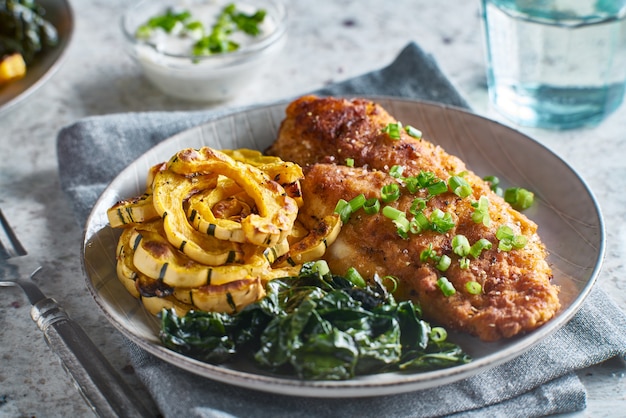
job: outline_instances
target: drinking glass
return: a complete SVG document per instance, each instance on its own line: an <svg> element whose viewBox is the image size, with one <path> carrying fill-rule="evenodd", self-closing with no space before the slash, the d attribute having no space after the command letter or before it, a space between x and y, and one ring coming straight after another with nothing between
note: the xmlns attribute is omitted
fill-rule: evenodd
<svg viewBox="0 0 626 418"><path fill-rule="evenodd" d="M487 75L489 96L497 111L519 125L546 128L565 129L596 125L621 105L624 95L626 76L626 0L481 0L487 53Z"/></svg>

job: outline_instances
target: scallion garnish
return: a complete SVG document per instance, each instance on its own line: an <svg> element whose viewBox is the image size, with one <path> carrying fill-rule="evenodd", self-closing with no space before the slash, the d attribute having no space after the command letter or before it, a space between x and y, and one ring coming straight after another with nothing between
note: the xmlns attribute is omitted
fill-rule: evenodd
<svg viewBox="0 0 626 418"><path fill-rule="evenodd" d="M484 238L481 238L473 244L470 248L469 253L472 257L477 258L479 257L483 250L487 250L492 248L492 243L488 240Z"/></svg>
<svg viewBox="0 0 626 418"><path fill-rule="evenodd" d="M382 210L382 214L386 217L392 220L396 226L398 234L403 238L408 238L408 232L410 228L410 224L407 218L405 213L393 207L389 206L385 206Z"/></svg>
<svg viewBox="0 0 626 418"><path fill-rule="evenodd" d="M439 343L444 342L447 338L447 332L445 328L441 327L432 327L429 336L433 342Z"/></svg>
<svg viewBox="0 0 626 418"><path fill-rule="evenodd" d="M423 134L422 133L421 131L414 127L410 125L406 125L405 128L404 128L408 135L409 135L414 138L419 139L421 139Z"/></svg>
<svg viewBox="0 0 626 418"><path fill-rule="evenodd" d="M455 225L452 215L448 212L444 212L439 209L435 209L431 214L430 219L431 229L437 232L441 233L445 233L454 227Z"/></svg>
<svg viewBox="0 0 626 418"><path fill-rule="evenodd" d="M380 209L380 201L376 198L369 198L371 199L367 199L363 205L363 209L365 213L370 215L378 213Z"/></svg>
<svg viewBox="0 0 626 418"><path fill-rule="evenodd" d="M505 201L509 203L514 208L518 210L524 210L529 208L533 204L534 200L534 194L528 190L520 187L513 187L511 188L507 188L504 193L504 197Z"/></svg>
<svg viewBox="0 0 626 418"><path fill-rule="evenodd" d="M428 247L420 252L420 260L422 263L426 262L431 259L435 258L437 255L433 248L432 244L429 244Z"/></svg>
<svg viewBox="0 0 626 418"><path fill-rule="evenodd" d="M417 234L423 231L430 229L430 223L427 217L421 212L417 212L419 213L415 213L415 217L410 221L410 230L413 234Z"/></svg>
<svg viewBox="0 0 626 418"><path fill-rule="evenodd" d="M499 185L500 181L498 177L496 176L490 175L492 176L486 176L482 179L485 181L490 184L490 189L496 194L500 196L504 195L503 194L503 190Z"/></svg>
<svg viewBox="0 0 626 418"><path fill-rule="evenodd" d="M311 266L310 264L311 272L317 272L322 276L327 274L330 273L330 269L326 261L324 260L317 260L314 262L312 262Z"/></svg>
<svg viewBox="0 0 626 418"><path fill-rule="evenodd" d="M390 168L389 173L390 176L396 178L401 178L404 170L404 167L399 165L395 165Z"/></svg>
<svg viewBox="0 0 626 418"><path fill-rule="evenodd" d="M346 166L350 167L354 167L354 159L352 158L346 158L345 162Z"/></svg>
<svg viewBox="0 0 626 418"><path fill-rule="evenodd" d="M355 267L350 267L347 271L345 275L346 278L357 287L364 288L366 287L366 283L364 279Z"/></svg>
<svg viewBox="0 0 626 418"><path fill-rule="evenodd" d="M339 214L341 219L342 223L346 223L349 219L350 216L352 212L349 204L346 200L342 199L339 199L334 210L334 213Z"/></svg>
<svg viewBox="0 0 626 418"><path fill-rule="evenodd" d="M470 260L466 257L461 257L459 260L459 266L461 269L465 269L469 268L470 262Z"/></svg>
<svg viewBox="0 0 626 418"><path fill-rule="evenodd" d="M409 211L411 214L416 215L422 211L426 206L426 200L422 198L415 198L413 201Z"/></svg>
<svg viewBox="0 0 626 418"><path fill-rule="evenodd" d="M383 202L388 203L397 200L400 196L400 190L399 185L395 183L390 184L386 185L381 188L381 198Z"/></svg>
<svg viewBox="0 0 626 418"><path fill-rule="evenodd" d="M437 281L437 285L445 296L448 297L455 294L456 290L453 285L447 278L442 276Z"/></svg>
<svg viewBox="0 0 626 418"><path fill-rule="evenodd" d="M343 223L347 223L351 215L363 206L366 201L365 195L361 194L348 201L341 199L337 202L334 212L335 213L339 214Z"/></svg>
<svg viewBox="0 0 626 418"><path fill-rule="evenodd" d="M390 138L395 140L399 140L401 137L402 123L400 122L396 122L398 123L390 123L385 126L382 130L383 133L387 133Z"/></svg>
<svg viewBox="0 0 626 418"><path fill-rule="evenodd" d="M522 235L516 235L512 229L512 228L506 225L501 225L496 232L496 237L499 241L498 248L503 251L509 251L514 248L519 249L523 248L527 244L527 239Z"/></svg>
<svg viewBox="0 0 626 418"><path fill-rule="evenodd" d="M434 196L447 192L447 188L446 183L442 180L433 183L427 186L426 188L430 196Z"/></svg>
<svg viewBox="0 0 626 418"><path fill-rule="evenodd" d="M485 196L481 196L478 201L472 203L472 206L475 208L472 214L472 220L476 223L481 223L485 226L489 226L491 222L488 209L489 205L489 199Z"/></svg>
<svg viewBox="0 0 626 418"><path fill-rule="evenodd" d="M451 263L451 258L444 254L440 256L438 261L436 265L435 266L438 270L443 271L445 271L450 267Z"/></svg>
<svg viewBox="0 0 626 418"><path fill-rule="evenodd" d="M473 295L477 295L481 293L482 291L482 287L479 282L474 281L470 281L466 283L465 287L468 293L472 294Z"/></svg>
<svg viewBox="0 0 626 418"><path fill-rule="evenodd" d="M165 32L170 33L178 26L178 27L182 28L185 21L191 18L191 14L188 10L183 10L179 12L174 11L170 6L163 15L155 16L151 18L144 24L139 27L136 33L137 38L145 38L151 36L152 30L159 28L164 30Z"/></svg>
<svg viewBox="0 0 626 418"><path fill-rule="evenodd" d="M467 238L463 235L455 235L453 238L451 243L453 252L459 256L464 257L468 255L471 247Z"/></svg>
<svg viewBox="0 0 626 418"><path fill-rule="evenodd" d="M472 194L472 189L470 183L466 179L459 175L453 175L448 180L448 186L453 193L462 198L467 197Z"/></svg>

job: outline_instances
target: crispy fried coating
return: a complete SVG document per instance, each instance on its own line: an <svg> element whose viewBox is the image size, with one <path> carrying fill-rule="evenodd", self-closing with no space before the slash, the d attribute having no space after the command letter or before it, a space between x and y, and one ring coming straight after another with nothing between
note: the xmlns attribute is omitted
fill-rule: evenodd
<svg viewBox="0 0 626 418"><path fill-rule="evenodd" d="M339 198L349 200L362 193L367 197L380 197L381 187L398 181L387 173L392 165L404 166L404 176L417 175L421 170L435 173L439 178L446 179L452 174L466 172L465 179L472 185L473 195L463 199L450 192L431 197L422 213L428 216L437 208L452 215L456 225L448 232L425 231L405 239L399 236L393 223L381 214L369 215L360 210L344 225L337 239L324 256L333 271L341 275L350 267L356 267L363 276L392 275L399 279L398 298L409 298L419 303L427 320L474 335L485 341L496 341L533 330L552 318L560 307L557 287L551 283L552 272L546 258L546 251L537 233L537 225L490 190L489 185L466 168L463 162L427 140L414 139L402 132L400 140L391 139L382 129L388 124L397 122L382 107L370 101L357 99L352 100L306 96L290 104L276 141L266 152L304 166L305 177L302 187L305 204L302 215L319 218L332 213ZM494 244L477 258L470 257L469 268L462 268L451 244L453 237L458 234L466 236L471 244L484 237ZM524 248L507 251L499 251L496 231L500 225L509 225L516 234L526 236L527 242ZM491 223L488 227L472 220L473 203L481 196L488 197ZM449 256L453 261L446 272L439 271L432 260L420 261L420 253L431 246L435 254ZM407 212L416 196L427 197L423 190L414 195L402 187L401 198L390 205ZM444 275L454 286L456 293L446 297L437 284L437 280ZM478 294L471 294L466 287L467 282L478 282L483 290ZM343 165L346 158L354 158L354 168Z"/></svg>

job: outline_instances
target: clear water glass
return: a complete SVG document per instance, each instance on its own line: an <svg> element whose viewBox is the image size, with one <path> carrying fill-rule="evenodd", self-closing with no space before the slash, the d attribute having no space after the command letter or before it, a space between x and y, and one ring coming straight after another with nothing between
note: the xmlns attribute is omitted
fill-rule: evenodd
<svg viewBox="0 0 626 418"><path fill-rule="evenodd" d="M555 129L566 129L596 125L622 104L626 81L626 0L481 0L485 33L488 69L487 73L489 96L496 109L506 117L519 125Z"/></svg>

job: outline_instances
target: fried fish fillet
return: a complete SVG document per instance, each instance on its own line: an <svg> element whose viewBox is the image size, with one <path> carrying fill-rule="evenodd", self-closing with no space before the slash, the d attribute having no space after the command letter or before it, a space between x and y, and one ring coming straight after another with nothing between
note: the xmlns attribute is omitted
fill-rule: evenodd
<svg viewBox="0 0 626 418"><path fill-rule="evenodd" d="M429 198L423 212L428 217L436 208L452 215L455 226L445 233L428 230L401 238L393 222L380 213L372 215L365 214L362 210L352 215L324 256L333 272L341 275L354 266L364 277L393 275L399 280L398 298L409 298L419 303L426 318L447 327L472 334L485 341L495 341L533 330L551 319L559 309L558 287L551 283L552 274L545 248L537 234L537 225L490 190L489 185L465 167L463 162L427 140L416 139L402 132L399 140L392 139L383 129L389 124L398 122L376 103L359 99L352 100L306 96L295 101L289 105L277 139L266 153L303 165L305 176L302 187L305 204L302 215L317 219L332 213L339 199L349 200L362 193L368 198L380 196L382 186L398 182L389 173L389 168L397 164L404 167L403 176L415 176L421 171L431 172L445 181L454 173L465 173L464 178L472 185L472 195L462 199L451 191ZM464 269L452 248L452 240L455 235L464 235L471 244L484 237L494 245L475 258L468 256L470 266ZM509 225L516 235L522 235L528 240L524 248L507 251L499 250L495 231L502 225ZM491 223L487 226L472 219L473 205L482 195L488 198ZM389 204L407 214L416 196L427 197L424 190L412 194L402 188L401 198ZM420 260L420 254L428 249L438 256L447 255L453 261L445 272L438 269L432 259ZM441 276L446 277L457 291L447 297L436 283ZM481 291L475 295L465 286L469 281L481 284ZM354 168L343 165L346 158L354 159Z"/></svg>

